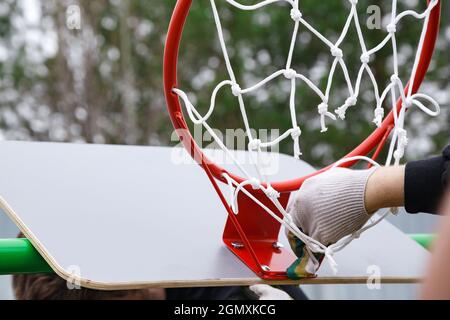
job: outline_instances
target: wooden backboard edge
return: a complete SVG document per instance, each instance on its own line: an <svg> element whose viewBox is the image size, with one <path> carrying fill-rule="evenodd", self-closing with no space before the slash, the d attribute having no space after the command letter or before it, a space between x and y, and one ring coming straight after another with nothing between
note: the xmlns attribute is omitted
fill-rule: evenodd
<svg viewBox="0 0 450 320"><path fill-rule="evenodd" d="M92 289L109 291L110 290L124 290L133 289L156 288L175 288L198 287L218 287L241 286L248 286L257 284L280 285L331 285L344 284L348 285L353 284L367 284L368 278L350 277L341 278L335 277L328 277L326 278L318 278L304 279L296 281L291 280L269 281L262 280L258 278L238 279L210 279L194 281L151 282L145 283L138 282L122 283L109 284L81 279L81 286ZM380 279L381 284L416 284L421 282L421 280L416 278L402 277L385 277Z"/></svg>
<svg viewBox="0 0 450 320"><path fill-rule="evenodd" d="M279 285L332 285L343 284L347 285L354 284L367 284L368 278L350 277L341 278L335 277L319 278L304 279L296 281L291 280L269 281L262 280L258 278L239 279L211 279L199 280L162 282L139 282L107 283L88 280L82 278L78 279L81 286L86 288L105 291L122 290L142 289L149 288L166 288L211 287L247 286L258 284ZM416 278L400 277L386 277L380 279L380 284L416 284L422 281ZM66 276L60 275L62 277L67 280Z"/></svg>

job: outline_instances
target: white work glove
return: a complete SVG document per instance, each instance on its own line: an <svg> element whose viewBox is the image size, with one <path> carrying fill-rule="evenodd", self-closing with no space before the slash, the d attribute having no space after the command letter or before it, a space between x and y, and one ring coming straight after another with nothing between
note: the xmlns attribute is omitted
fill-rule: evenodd
<svg viewBox="0 0 450 320"><path fill-rule="evenodd" d="M249 287L250 290L256 294L259 298L258 300L293 300L287 293L283 291L270 286L261 284L262 285L254 285Z"/></svg>
<svg viewBox="0 0 450 320"><path fill-rule="evenodd" d="M333 244L344 237L357 231L364 226L370 217L365 208L365 192L367 181L376 169L374 168L367 170L353 170L341 168L335 168L306 180L298 192L292 194L287 210L292 217L294 222L303 232L326 246Z"/></svg>

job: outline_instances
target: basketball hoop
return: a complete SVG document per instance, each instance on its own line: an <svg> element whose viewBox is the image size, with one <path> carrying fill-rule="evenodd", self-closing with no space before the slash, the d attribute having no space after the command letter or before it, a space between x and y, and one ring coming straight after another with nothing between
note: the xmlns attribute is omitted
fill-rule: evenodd
<svg viewBox="0 0 450 320"><path fill-rule="evenodd" d="M318 32L302 13L298 0L265 0L253 5L243 5L233 0L224 0L231 6L244 10L254 10L280 2L291 4L290 16L294 24L294 33L286 68L279 70L251 88L242 89L234 77L221 31L220 18L214 0L210 0L222 48L230 75L230 79L219 84L213 94L225 87L229 87L238 100L243 95L257 89L278 77L284 77L292 83L291 98L295 91L295 84L301 81L307 85L323 100L318 107L322 131L327 131L326 121L338 117L345 118L346 111L357 103L362 74L366 72L371 75L370 58L388 43L394 43L394 71L389 85L383 90L379 90L376 79L371 77L377 102L374 121L377 126L373 133L351 152L343 157L340 161L310 175L286 181L269 182L227 171L207 157L191 135L184 116L180 99L184 102L189 118L196 123L201 124L209 131L207 121L214 108L213 102L206 116L201 116L177 84L178 54L185 23L193 0L178 0L170 24L166 43L164 61L164 85L167 104L173 125L186 149L191 155L204 169L228 212L228 220L225 227L223 239L228 248L262 278L272 280L287 278L286 270L296 259L295 255L289 250L278 245L279 230L282 224L310 246L311 251L324 253L332 260L332 253L341 249L355 238L349 237L330 249L305 235L293 225L285 211L291 193L298 190L306 179L338 165L344 167L349 167L361 160L375 161L388 139L392 135L388 158L385 164L390 165L394 160L397 165L403 156L407 141L407 136L404 127L405 111L414 105L433 117L439 113L439 105L430 97L418 92L430 64L438 35L441 5L440 0L427 0L427 10L420 13L410 10L397 13L397 0L392 0L392 19L386 30L387 36L376 48L366 49L356 10L358 0L347 0L351 7L349 17L339 40L334 44ZM291 67L292 53L300 25L305 28L327 45L334 60L327 88L324 92L303 75L298 73ZM424 22L415 62L408 85L404 85L398 75L398 65L396 47L396 26L405 16L411 16ZM339 47L352 23L356 26L363 53L361 57L361 69L355 84L349 79L345 63L342 59L344 53ZM342 68L349 85L349 98L333 114L328 106L329 91L336 68ZM295 117L292 118L292 128L280 138L284 139L290 137L294 140L294 156L300 157L299 139L301 132ZM264 144L256 138L249 136L250 140L249 151L257 151L280 141ZM227 201L216 181L228 184L234 191L234 200ZM390 93L392 101L392 111L383 119L384 114L381 105ZM295 105L291 100L291 112L295 114ZM222 143L214 138L221 148L226 148ZM365 157L372 152L372 160ZM435 109L428 108L425 104L431 104ZM244 124L247 116L243 111ZM373 222L370 227L376 224L381 220Z"/></svg>

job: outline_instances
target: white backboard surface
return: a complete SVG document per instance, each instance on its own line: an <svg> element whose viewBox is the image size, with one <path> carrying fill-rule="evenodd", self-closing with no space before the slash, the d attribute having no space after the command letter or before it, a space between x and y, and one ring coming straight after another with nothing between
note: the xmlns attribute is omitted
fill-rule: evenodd
<svg viewBox="0 0 450 320"><path fill-rule="evenodd" d="M149 287L180 287L253 284L261 281L223 245L221 238L226 218L226 212L203 170L191 161L183 149L172 148L20 142L0 142L0 185L1 207L26 235L58 274L65 278L79 276L83 286L99 289L119 289ZM380 274L382 281L391 283L414 282L420 279L429 253L387 222L383 222L336 255L340 273L334 276L325 261L317 278L303 280L298 283L365 283L374 270ZM305 163L284 155L277 155L271 160L275 165L269 172L273 180L284 180L310 173L314 169ZM221 158L221 153L215 153L215 158ZM243 157L249 156L242 152L237 155ZM228 193L226 185L223 190Z"/></svg>

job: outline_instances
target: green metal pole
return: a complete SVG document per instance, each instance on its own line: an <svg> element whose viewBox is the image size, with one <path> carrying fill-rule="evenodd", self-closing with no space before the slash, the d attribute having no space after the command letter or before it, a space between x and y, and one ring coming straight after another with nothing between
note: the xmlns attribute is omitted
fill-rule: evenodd
<svg viewBox="0 0 450 320"><path fill-rule="evenodd" d="M20 238L21 239L0 239L0 275L18 274L25 273L51 273L53 271L47 263L31 244L29 240Z"/></svg>
<svg viewBox="0 0 450 320"><path fill-rule="evenodd" d="M434 241L436 237L435 235L429 234L409 234L410 238L412 239L422 246L427 249L431 249L430 248Z"/></svg>

